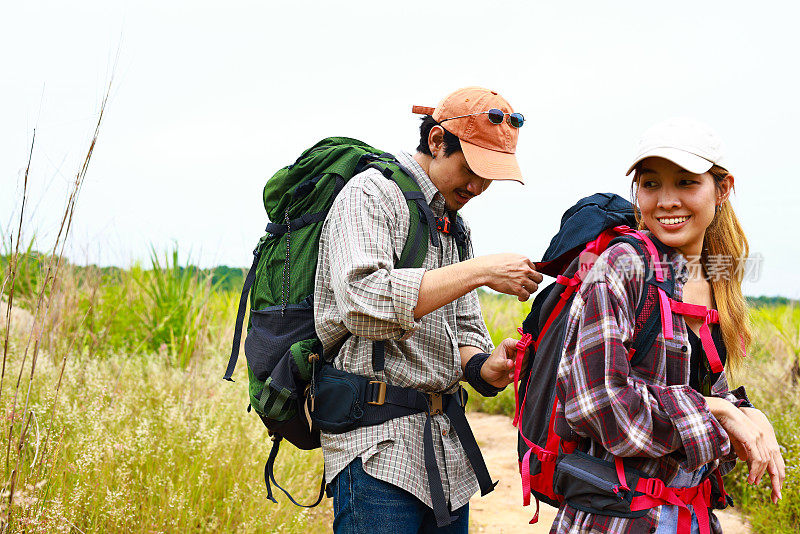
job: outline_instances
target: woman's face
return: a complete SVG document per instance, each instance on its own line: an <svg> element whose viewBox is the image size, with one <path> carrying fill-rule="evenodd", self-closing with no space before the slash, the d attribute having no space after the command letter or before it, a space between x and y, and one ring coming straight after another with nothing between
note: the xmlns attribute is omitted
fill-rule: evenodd
<svg viewBox="0 0 800 534"><path fill-rule="evenodd" d="M646 226L661 242L678 250L686 257L701 255L706 230L714 218L716 205L726 199L733 184L733 177L728 174L718 190L711 174L707 172L701 175L693 174L668 160L657 157L650 157L642 161L638 173L637 198L643 221Z"/></svg>

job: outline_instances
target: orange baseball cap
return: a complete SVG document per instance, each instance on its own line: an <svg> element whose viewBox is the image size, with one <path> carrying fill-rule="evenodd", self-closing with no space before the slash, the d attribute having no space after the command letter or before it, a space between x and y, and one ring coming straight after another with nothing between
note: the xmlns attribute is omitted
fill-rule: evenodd
<svg viewBox="0 0 800 534"><path fill-rule="evenodd" d="M494 180L513 180L524 183L515 153L519 130L504 120L499 124L495 124L490 121L487 112L491 109L498 109L508 115L514 112L509 103L495 91L479 87L466 87L453 92L442 100L436 108L421 106L413 106L412 113L431 115L438 123L447 122L443 127L459 138L464 156L472 171L483 178Z"/></svg>

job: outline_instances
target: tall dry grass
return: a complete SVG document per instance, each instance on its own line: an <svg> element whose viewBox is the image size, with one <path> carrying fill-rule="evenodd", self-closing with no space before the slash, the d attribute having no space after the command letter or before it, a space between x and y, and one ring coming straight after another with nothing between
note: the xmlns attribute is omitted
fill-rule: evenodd
<svg viewBox="0 0 800 534"><path fill-rule="evenodd" d="M106 97L84 160L73 181L58 233L48 252L41 254L22 244L28 192L35 133L24 177L18 222L3 243L0 307L3 359L0 383L2 487L0 491L0 531L5 532L308 532L329 524L325 510L299 511L282 498L279 506L268 504L260 470L271 446L261 422L246 413L246 391L222 381L222 356L231 334L236 295L217 292L209 277L177 264L177 250L163 257L153 253L149 269L138 266L126 271L71 266L63 257L76 206L100 131ZM275 471L279 481L303 497L315 495L321 468L319 455L285 451ZM242 368L236 374L240 384L247 382Z"/></svg>
<svg viewBox="0 0 800 534"><path fill-rule="evenodd" d="M5 460L4 464L5 480L2 495L9 500L3 511L5 516L2 520L3 531L7 531L25 519L15 515L15 502L31 503L35 498L29 494L47 484L35 480L41 475L45 461L56 442L47 425L43 441L39 433L39 417L48 415L42 413L38 415L31 402L36 393L33 389L40 352L42 325L50 312L53 283L59 278L65 244L70 231L76 204L98 136L107 99L107 95L102 104L94 134L82 166L76 174L51 252L45 258L44 276L36 289L28 335L21 344L20 350L14 351L19 358L17 376L15 383L6 382L6 373L10 370L16 371L11 360L11 316L13 309L20 255L20 247L32 158L35 145L35 130L32 137L30 153L24 176L22 197L15 242L10 243L9 249L14 251L8 263L3 285L3 293L8 283L2 369L0 376L0 401L4 407L8 431L4 436ZM33 430L36 430L35 453L30 464L25 463L24 452L33 442ZM63 371L69 353L62 356L61 372L55 386L54 399L58 399ZM55 410L50 412L52 422Z"/></svg>
<svg viewBox="0 0 800 534"><path fill-rule="evenodd" d="M61 374L61 365L51 357L41 358L34 382L30 411L38 416L38 425L22 448L20 483L13 501L10 531L47 532L76 528L83 532L302 532L326 530L329 523L326 507L311 512L298 510L279 494L279 506L268 502L261 472L271 444L262 423L246 412L246 392L221 380L220 358L198 359L185 370L154 354L133 354L98 357L86 354L71 358L65 370L58 400L53 395L53 383ZM319 453L303 453L284 446L276 470L277 480L308 502L316 492L322 467ZM247 383L243 368L236 372L237 385ZM53 443L44 453L41 444L48 432ZM43 421L42 414L54 413L53 419Z"/></svg>

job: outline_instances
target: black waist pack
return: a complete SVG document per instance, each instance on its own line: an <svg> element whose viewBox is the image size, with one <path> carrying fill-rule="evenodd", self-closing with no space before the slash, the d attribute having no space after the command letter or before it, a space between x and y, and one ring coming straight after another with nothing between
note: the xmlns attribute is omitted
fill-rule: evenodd
<svg viewBox="0 0 800 534"><path fill-rule="evenodd" d="M321 366L319 373L312 387L311 418L314 427L322 431L332 433L341 433L357 428L364 414L364 401L366 389L370 381L365 377L335 369L332 365L326 364Z"/></svg>
<svg viewBox="0 0 800 534"><path fill-rule="evenodd" d="M553 485L555 493L563 495L565 500L570 506L588 513L609 516L632 518L643 517L650 510L631 511L631 504L635 491L621 489L614 464L579 451L562 455L556 466ZM641 476L648 479L647 475L638 470L626 467L625 472L626 480L630 488L635 488Z"/></svg>
<svg viewBox="0 0 800 534"><path fill-rule="evenodd" d="M328 364L323 364L312 383L310 410L311 420L315 428L321 431L331 433L342 433L360 427L376 425L392 419L422 412L441 413L453 402L457 403L462 414L466 401L466 392L459 388L459 394L429 394L410 388L390 385L385 382L339 370Z"/></svg>

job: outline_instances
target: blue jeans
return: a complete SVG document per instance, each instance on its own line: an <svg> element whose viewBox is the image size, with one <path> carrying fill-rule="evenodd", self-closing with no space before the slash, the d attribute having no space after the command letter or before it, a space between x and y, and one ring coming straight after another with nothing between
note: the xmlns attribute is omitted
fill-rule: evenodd
<svg viewBox="0 0 800 534"><path fill-rule="evenodd" d="M459 518L446 527L437 527L432 509L410 493L393 485L375 478L365 472L360 458L356 458L335 477L331 484L333 494L334 516L333 530L335 534L371 534L375 532L383 532L393 534L466 534L468 530L468 504L450 514Z"/></svg>

